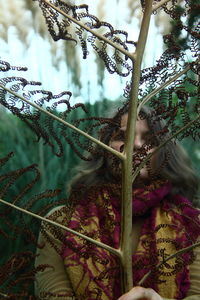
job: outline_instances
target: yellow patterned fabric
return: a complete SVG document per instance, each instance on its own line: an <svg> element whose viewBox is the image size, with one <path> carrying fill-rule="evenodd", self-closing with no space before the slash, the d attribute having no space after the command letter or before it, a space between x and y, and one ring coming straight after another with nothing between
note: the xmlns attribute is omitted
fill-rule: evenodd
<svg viewBox="0 0 200 300"><path fill-rule="evenodd" d="M159 252L159 258L155 260L155 265L162 261L162 259L176 252L177 252L175 245L170 240L175 240L176 234L172 228L166 225L171 225L172 221L170 217L163 212L160 208L156 209L155 226L157 229L155 233L152 232L152 236L145 235L145 234L141 236L137 249L136 257L138 255L144 256L147 255L151 255L156 257L154 252L149 251L147 253L147 247L145 243L150 239L154 239L157 243L156 256ZM164 298L176 299L177 291L178 287L176 283L176 258L173 258L163 265L156 271L158 272L155 276L159 278L157 285L157 292ZM133 263L133 273L134 271L134 262ZM134 260L134 255L132 259Z"/></svg>
<svg viewBox="0 0 200 300"><path fill-rule="evenodd" d="M140 280L151 270L150 276L144 281L143 286L152 288L165 298L178 299L183 299L188 291L190 285L189 276L189 265L192 261L193 257L192 252L183 254L164 263L158 268L156 266L161 263L168 256L193 243L199 234L199 227L193 235L188 236L194 229L194 224L189 224L185 213L192 211L196 223L198 219L197 210L193 209L187 200L180 196L173 196L169 201L169 186L165 186L148 193L141 191L138 197L138 190L134 192L134 196L133 203L137 203L139 208L137 212L137 204L134 208L137 216L141 209L144 222L141 231L139 242L137 250L133 255L133 286L137 286ZM63 247L63 258L67 273L69 276L76 298L90 300L97 299L108 300L116 299L122 294L120 279L120 263L117 257L85 240L71 234L67 233ZM115 248L119 248L120 240L120 204L118 191L109 186L100 190L96 189L80 198L79 202L75 209L67 226L84 234L109 245ZM151 208L144 211L144 202L150 203ZM179 203L184 204L184 208L178 208ZM142 201L141 206L138 204Z"/></svg>

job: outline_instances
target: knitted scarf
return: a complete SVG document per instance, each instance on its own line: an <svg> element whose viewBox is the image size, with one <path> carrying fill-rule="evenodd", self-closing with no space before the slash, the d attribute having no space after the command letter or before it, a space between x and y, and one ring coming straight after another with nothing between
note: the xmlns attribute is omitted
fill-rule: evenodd
<svg viewBox="0 0 200 300"><path fill-rule="evenodd" d="M192 251L183 254L168 261L157 268L155 267L165 258L181 249L189 246L196 241L200 233L199 211L193 208L188 200L179 195L170 195L171 185L168 183L156 183L144 189L140 188L133 191L133 216L144 216L144 221L141 231L139 243L136 252L132 255L133 275L133 286L136 286L143 276L151 270L151 274L145 281L143 286L152 288L165 298L182 299L185 297L190 286L189 271L189 265L194 259ZM98 299L116 299L122 294L120 283L120 263L118 259L107 251L96 246L89 242L70 233L66 233L65 241L63 245L62 257L72 285L73 290L77 299L85 299L89 300ZM115 184L100 186L94 186L87 189L81 186L71 193L71 201L75 202L74 209L70 219L66 225L71 228L86 235L109 245L115 248L119 248L120 240L120 222L121 218L120 213L120 187Z"/></svg>

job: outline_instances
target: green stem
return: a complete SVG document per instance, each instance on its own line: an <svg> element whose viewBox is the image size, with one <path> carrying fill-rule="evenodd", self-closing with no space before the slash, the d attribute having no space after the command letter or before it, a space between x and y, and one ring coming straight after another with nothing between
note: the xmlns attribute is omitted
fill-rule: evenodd
<svg viewBox="0 0 200 300"><path fill-rule="evenodd" d="M58 117L46 110L34 103L33 103L25 98L0 84L0 88L4 89L5 90L16 97L27 103L33 107L46 114L63 124L79 133L106 150L110 152L122 160L124 159L124 155L113 149L107 145L103 143L97 139L93 137L81 130L77 128L71 124Z"/></svg>
<svg viewBox="0 0 200 300"><path fill-rule="evenodd" d="M153 91L145 97L143 99L139 104L137 109L137 113L138 115L140 111L142 106L146 104L151 98L162 90L173 82L188 71L190 69L190 65L185 68L185 69L178 73L170 79L164 83L158 88ZM198 60L197 61L198 63Z"/></svg>
<svg viewBox="0 0 200 300"><path fill-rule="evenodd" d="M163 0L159 1L156 5L153 5L152 10L153 13L155 11L164 5L166 3L172 1L170 0Z"/></svg>
<svg viewBox="0 0 200 300"><path fill-rule="evenodd" d="M78 25L82 28L89 32L100 40L102 40L106 43L110 45L114 48L118 50L126 56L132 59L133 59L133 57L131 53L127 51L123 48L117 45L113 42L104 36L98 33L92 29L91 29L77 20L71 16L62 11L62 10L46 0L43 0L43 2L50 6L65 17L70 20L74 23Z"/></svg>
<svg viewBox="0 0 200 300"><path fill-rule="evenodd" d="M45 218L41 216L22 208L17 206L13 204L0 199L0 202L15 209L33 217L34 217L44 222L46 222L59 228L71 233L88 241L94 244L99 247L104 249L117 256L120 257L120 251L117 249L111 247L103 243L93 239L87 236L69 228L63 225L53 221L47 218Z"/></svg>
<svg viewBox="0 0 200 300"><path fill-rule="evenodd" d="M193 120L192 120L186 124L186 125L181 128L167 139L160 144L155 150L147 155L145 159L143 159L143 160L135 171L132 178L132 182L134 182L134 181L139 174L140 171L156 152L158 152L161 148L178 135L189 127L199 119L200 119L200 114Z"/></svg>
<svg viewBox="0 0 200 300"><path fill-rule="evenodd" d="M132 155L135 136L135 128L137 116L138 91L139 87L141 68L141 64L146 43L150 20L152 8L152 0L147 0L137 45L135 53L133 54L134 58L133 62L134 64L132 80L131 92L130 97L130 105L128 115L128 122L127 126L126 139L124 147L124 151L125 159L122 163L122 217L121 240L120 247L122 255L122 266L123 276L122 276L124 291L125 292L129 291L132 287L133 282L132 278L133 274L132 265Z"/></svg>
<svg viewBox="0 0 200 300"><path fill-rule="evenodd" d="M188 247L184 248L169 256L161 262L155 267L157 269L171 259L178 256L179 255L180 255L193 249L200 246L200 242L199 242L197 243L196 243ZM147 274L145 274L143 278L142 278L138 284L140 286L142 286L145 281L150 275L152 273L151 269Z"/></svg>

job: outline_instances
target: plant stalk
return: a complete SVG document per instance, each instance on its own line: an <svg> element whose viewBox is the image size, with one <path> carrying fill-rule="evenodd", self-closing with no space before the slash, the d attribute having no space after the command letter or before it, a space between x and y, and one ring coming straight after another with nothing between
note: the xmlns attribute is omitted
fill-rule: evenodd
<svg viewBox="0 0 200 300"><path fill-rule="evenodd" d="M122 256L121 260L123 273L122 276L122 285L125 292L129 291L132 287L133 283L132 266L132 163L132 157L135 135L135 128L137 117L138 90L139 88L141 68L141 64L146 43L150 20L152 8L152 0L147 0L142 22L141 28L135 53L133 55L134 59L132 59L133 64L133 73L131 87L130 99L130 103L128 115L128 122L127 126L126 139L124 147L124 152L125 158L122 164L122 216L121 237L120 248Z"/></svg>
<svg viewBox="0 0 200 300"><path fill-rule="evenodd" d="M170 0L162 0L157 3L158 4L153 5L152 10L153 13L155 11L164 5L166 3L172 1Z"/></svg>
<svg viewBox="0 0 200 300"><path fill-rule="evenodd" d="M43 0L44 4L45 3L54 9L68 19L82 28L89 32L100 40L101 40L108 44L114 48L118 50L126 56L132 59L132 54L123 48L117 45L109 39L102 35L92 29L91 29L87 26L83 24L82 23L71 16L62 11L62 10L54 5L48 1L47 0Z"/></svg>
<svg viewBox="0 0 200 300"><path fill-rule="evenodd" d="M182 132L192 125L194 123L200 119L200 113L197 117L189 122L184 126L178 130L167 139L164 141L158 146L157 146L155 150L147 155L143 160L135 171L132 178L132 182L134 182L134 181L139 174L140 171L151 158L157 152L165 145L170 141L177 136Z"/></svg>
<svg viewBox="0 0 200 300"><path fill-rule="evenodd" d="M139 104L138 106L137 113L139 114L140 111L142 106L146 104L151 98L162 90L173 82L188 71L190 69L190 65L188 65L188 66L171 78L156 89L154 90L145 97L143 99Z"/></svg>
<svg viewBox="0 0 200 300"><path fill-rule="evenodd" d="M76 231L61 224L39 215L22 208L6 201L0 199L0 203L2 203L13 208L26 214L36 218L44 222L46 222L59 228L71 233L88 241L94 244L99 247L104 249L117 256L120 257L120 251L117 249L111 247L103 243L93 239L87 236Z"/></svg>
<svg viewBox="0 0 200 300"><path fill-rule="evenodd" d="M169 256L157 265L156 268L157 269L163 265L164 264L171 259L173 259L173 258L178 256L179 255L187 252L197 247L200 247L200 242L193 244L192 245L182 249L173 254ZM145 274L138 284L140 286L142 286L145 281L150 275L152 272L152 270L151 270L146 274Z"/></svg>
<svg viewBox="0 0 200 300"><path fill-rule="evenodd" d="M27 103L38 110L48 115L54 119L65 125L71 129L74 130L80 134L84 136L101 147L115 155L120 159L122 160L124 159L124 155L121 153L113 149L99 140L91 136L80 129L67 122L53 114L46 110L34 103L30 101L18 94L0 84L0 88L1 88L5 90L16 97Z"/></svg>

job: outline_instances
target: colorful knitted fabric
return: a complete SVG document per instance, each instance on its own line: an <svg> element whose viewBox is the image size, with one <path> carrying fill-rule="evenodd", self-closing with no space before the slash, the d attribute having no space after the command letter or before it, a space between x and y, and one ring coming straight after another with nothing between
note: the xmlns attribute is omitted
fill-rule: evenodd
<svg viewBox="0 0 200 300"><path fill-rule="evenodd" d="M144 216L144 220L136 253L132 256L133 274L133 286L136 286L143 276L151 270L151 274L145 281L143 286L152 288L165 298L181 299L185 297L190 286L189 265L194 259L192 251L180 255L164 263L158 268L155 267L167 257L181 249L189 246L197 240L200 232L199 211L193 208L188 200L179 195L171 195L171 186L168 182L164 184L156 183L144 189L140 188L133 191L133 216ZM85 299L89 300L98 299L116 299L122 294L120 282L120 264L119 259L107 251L96 246L89 242L70 233L66 233L65 241L63 245L63 260L75 294L77 299ZM99 187L95 186L88 188L81 186L71 193L71 199L75 204L73 212L66 225L67 226L92 238L107 244L115 248L119 248L120 240L120 200L121 198L119 186L112 184Z"/></svg>

